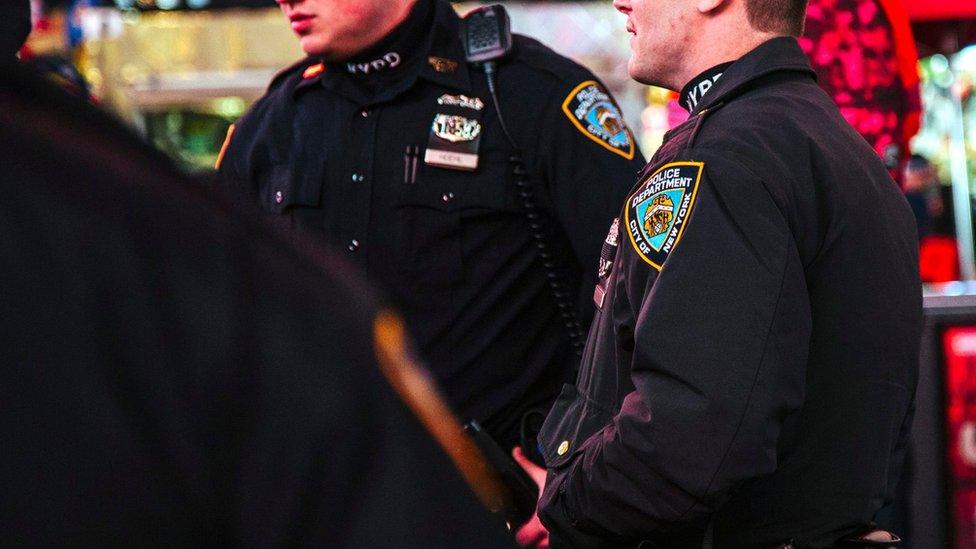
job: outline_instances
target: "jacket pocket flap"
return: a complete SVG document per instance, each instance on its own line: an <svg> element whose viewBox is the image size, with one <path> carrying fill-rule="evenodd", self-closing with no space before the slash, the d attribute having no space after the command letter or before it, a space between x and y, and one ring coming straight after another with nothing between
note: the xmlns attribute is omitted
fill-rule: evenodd
<svg viewBox="0 0 976 549"><path fill-rule="evenodd" d="M295 172L294 167L298 163L274 164L261 176L261 201L267 211L274 213L283 213L288 207L297 206L315 207L319 206L322 189L321 180L301 177L301 174Z"/></svg>

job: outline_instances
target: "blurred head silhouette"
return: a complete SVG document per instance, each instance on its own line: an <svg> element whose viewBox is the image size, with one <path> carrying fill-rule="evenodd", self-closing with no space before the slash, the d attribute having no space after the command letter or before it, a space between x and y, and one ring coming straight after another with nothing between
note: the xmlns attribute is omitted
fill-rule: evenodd
<svg viewBox="0 0 976 549"><path fill-rule="evenodd" d="M0 58L6 58L14 56L24 44L31 30L31 13L29 0L4 0L0 5Z"/></svg>

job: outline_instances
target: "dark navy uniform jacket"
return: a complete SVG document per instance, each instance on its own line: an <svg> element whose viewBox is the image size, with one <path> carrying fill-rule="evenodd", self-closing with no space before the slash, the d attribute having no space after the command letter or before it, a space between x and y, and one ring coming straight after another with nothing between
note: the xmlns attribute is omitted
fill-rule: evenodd
<svg viewBox="0 0 976 549"><path fill-rule="evenodd" d="M380 371L376 332L379 304L352 267L324 248L302 253L263 221L244 215L184 179L170 162L113 120L10 60L0 60L0 204L0 401L4 402L0 422L0 531L5 544L27 546L156 547L463 547L498 548L514 545L500 520L492 520L452 463Z"/></svg>
<svg viewBox="0 0 976 549"><path fill-rule="evenodd" d="M310 58L278 76L267 93L236 126L219 173L230 193L252 199L283 223L323 237L360 265L394 300L443 388L461 415L481 420L497 436L513 444L521 412L541 404L546 411L577 363L547 284L508 164L512 150L503 136L483 72L466 64L459 36L459 18L448 3L437 0L420 0L407 21L389 37L347 63L322 64ZM539 207L548 217L556 254L575 286L584 277L583 318L593 317L588 292L595 280L602 236L643 161L614 104L590 72L530 39L516 36L513 56L498 67L498 91L507 125L522 151L535 188ZM478 165L473 172L425 164L439 114L479 123Z"/></svg>
<svg viewBox="0 0 976 549"><path fill-rule="evenodd" d="M673 129L632 190L607 241L607 261L595 298L603 303L592 326L577 385L564 388L539 437L550 473L539 511L557 546L623 546L649 539L664 548L700 544L707 525L715 547L760 547L793 539L801 547L827 547L844 534L866 527L891 496L900 466L916 387L921 308L915 228L908 206L872 149L846 124L829 98L817 87L807 61L794 39L783 36L766 42L731 65L698 104L689 121Z"/></svg>

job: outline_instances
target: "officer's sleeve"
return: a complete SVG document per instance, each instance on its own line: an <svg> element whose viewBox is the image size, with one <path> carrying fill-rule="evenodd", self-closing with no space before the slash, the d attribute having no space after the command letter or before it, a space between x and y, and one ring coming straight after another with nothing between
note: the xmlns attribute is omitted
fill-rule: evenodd
<svg viewBox="0 0 976 549"><path fill-rule="evenodd" d="M256 204L257 196L256 183L252 180L251 167L265 155L267 147L262 144L271 136L264 135L271 131L269 125L262 121L268 113L265 99L256 104L240 119L229 127L215 165L217 185L222 192L235 203L251 208Z"/></svg>
<svg viewBox="0 0 976 549"><path fill-rule="evenodd" d="M583 269L581 289L589 300L595 282L602 243L613 219L617 214L625 196L645 162L631 131L625 124L619 109L607 90L591 75L581 71L577 78L564 80L547 102L543 126L537 146L540 169L560 227L569 238L573 253Z"/></svg>
<svg viewBox="0 0 976 549"><path fill-rule="evenodd" d="M662 259L659 252L641 253L624 226L620 254L630 254L618 275L648 282L626 289L635 325L620 327L620 333L633 329L633 350L630 375L636 390L624 396L621 409L608 426L585 440L569 463L551 472L540 505L540 516L555 537L579 546L593 546L595 539L650 539L664 532L703 527L708 515L721 505L738 484L776 469L776 445L784 418L802 404L804 371L811 320L804 275L788 223L759 178L730 160L700 151L690 156L701 163L702 176L679 238L656 277L635 277L639 269L657 270L648 260ZM672 206L663 203L681 216L681 201ZM634 218L632 199L625 207Z"/></svg>

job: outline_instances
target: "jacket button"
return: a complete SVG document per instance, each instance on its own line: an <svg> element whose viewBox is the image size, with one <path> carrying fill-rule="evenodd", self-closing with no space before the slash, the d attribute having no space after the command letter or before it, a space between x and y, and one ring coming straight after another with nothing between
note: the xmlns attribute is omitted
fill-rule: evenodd
<svg viewBox="0 0 976 549"><path fill-rule="evenodd" d="M275 202L279 204L283 202L283 194L281 191L277 191L275 195Z"/></svg>
<svg viewBox="0 0 976 549"><path fill-rule="evenodd" d="M355 182L362 182L365 180L365 176L362 174L358 174L358 173L352 175L352 181Z"/></svg>
<svg viewBox="0 0 976 549"><path fill-rule="evenodd" d="M570 444L568 440L564 440L559 446L557 449L557 455L561 456L566 454L568 452Z"/></svg>
<svg viewBox="0 0 976 549"><path fill-rule="evenodd" d="M454 197L455 196L453 192L450 192L442 194L442 201L446 203L450 202Z"/></svg>
<svg viewBox="0 0 976 549"><path fill-rule="evenodd" d="M369 110L367 109L362 109L360 113L363 118L365 118L369 116Z"/></svg>
<svg viewBox="0 0 976 549"><path fill-rule="evenodd" d="M351 252L353 252L357 250L360 244L358 240L354 239L352 240L351 240L347 248Z"/></svg>

